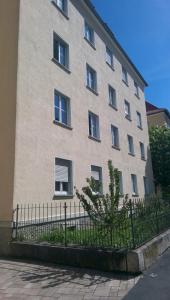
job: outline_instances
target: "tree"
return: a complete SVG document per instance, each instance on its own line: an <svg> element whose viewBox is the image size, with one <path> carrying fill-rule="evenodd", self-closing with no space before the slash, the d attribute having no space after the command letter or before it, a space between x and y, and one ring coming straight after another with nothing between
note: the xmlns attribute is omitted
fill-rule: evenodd
<svg viewBox="0 0 170 300"><path fill-rule="evenodd" d="M152 127L149 131L150 141L150 145L152 160L153 170L155 182L156 186L162 186L162 190L166 190L168 187L168 185L170 189L170 129L169 129L164 126L160 127L156 126L158 127Z"/></svg>
<svg viewBox="0 0 170 300"><path fill-rule="evenodd" d="M121 207L119 207L120 194L119 183L119 177L120 179L119 173L120 173L118 169L114 169L111 161L108 161L108 165L110 181L109 186L109 192L105 195L95 192L100 190L99 186L96 182L93 177L87 180L88 186L82 188L83 194L81 194L76 188L76 194L90 218L95 224L99 224L109 228L112 225L117 225L121 223L125 216L126 212L127 202L127 197Z"/></svg>

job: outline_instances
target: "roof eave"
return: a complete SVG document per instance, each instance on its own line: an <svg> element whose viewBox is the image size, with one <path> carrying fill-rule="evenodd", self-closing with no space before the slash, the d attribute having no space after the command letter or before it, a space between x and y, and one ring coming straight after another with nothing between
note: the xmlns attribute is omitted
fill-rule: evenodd
<svg viewBox="0 0 170 300"><path fill-rule="evenodd" d="M145 80L133 63L125 51L119 43L118 41L109 27L102 19L98 13L97 12L95 8L92 4L90 0L84 0L84 1L88 7L93 13L101 24L106 31L116 44L117 46L123 54L135 71L136 73L142 81L147 88L148 84Z"/></svg>

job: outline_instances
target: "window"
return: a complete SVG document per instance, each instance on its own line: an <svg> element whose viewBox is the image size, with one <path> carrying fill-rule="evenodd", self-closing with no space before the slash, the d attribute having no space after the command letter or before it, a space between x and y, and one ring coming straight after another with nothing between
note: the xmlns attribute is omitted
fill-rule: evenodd
<svg viewBox="0 0 170 300"><path fill-rule="evenodd" d="M53 1L60 10L66 14L67 12L67 0L53 0Z"/></svg>
<svg viewBox="0 0 170 300"><path fill-rule="evenodd" d="M85 21L85 38L88 42L94 46L95 43L94 38L94 31Z"/></svg>
<svg viewBox="0 0 170 300"><path fill-rule="evenodd" d="M144 194L147 195L149 194L149 187L148 182L148 178L144 176L143 178L144 188Z"/></svg>
<svg viewBox="0 0 170 300"><path fill-rule="evenodd" d="M96 185L96 189L94 191L95 194L102 194L102 168L97 166L92 165L91 168L91 178L92 176L95 181Z"/></svg>
<svg viewBox="0 0 170 300"><path fill-rule="evenodd" d="M137 114L137 127L141 129L142 129L142 122L141 115L138 111Z"/></svg>
<svg viewBox="0 0 170 300"><path fill-rule="evenodd" d="M100 139L99 126L99 117L91 112L89 112L89 136L99 140Z"/></svg>
<svg viewBox="0 0 170 300"><path fill-rule="evenodd" d="M135 93L135 94L139 99L139 88L138 84L134 81Z"/></svg>
<svg viewBox="0 0 170 300"><path fill-rule="evenodd" d="M128 120L131 120L131 116L130 105L128 101L126 99L124 102L125 116Z"/></svg>
<svg viewBox="0 0 170 300"><path fill-rule="evenodd" d="M112 88L109 84L109 103L112 107L116 108L117 107L116 98L116 92L114 88Z"/></svg>
<svg viewBox="0 0 170 300"><path fill-rule="evenodd" d="M133 137L129 135L127 136L128 138L128 144L129 154L133 155L134 157L134 150Z"/></svg>
<svg viewBox="0 0 170 300"><path fill-rule="evenodd" d="M87 74L87 87L91 89L93 91L97 92L97 75L95 70L93 69L88 65L86 66L87 70L86 68Z"/></svg>
<svg viewBox="0 0 170 300"><path fill-rule="evenodd" d="M106 61L108 65L109 63L109 67L110 65L113 69L113 53L107 46L106 49Z"/></svg>
<svg viewBox="0 0 170 300"><path fill-rule="evenodd" d="M119 149L119 135L118 128L112 125L111 124L111 128L112 140L112 146Z"/></svg>
<svg viewBox="0 0 170 300"><path fill-rule="evenodd" d="M126 69L122 66L122 81L126 83L128 86L128 77Z"/></svg>
<svg viewBox="0 0 170 300"><path fill-rule="evenodd" d="M64 196L73 194L72 193L73 188L72 179L72 162L68 160L57 158L55 160L55 195Z"/></svg>
<svg viewBox="0 0 170 300"><path fill-rule="evenodd" d="M54 99L54 105L55 121L59 122L68 126L70 126L70 106L69 99L61 94L57 92L55 92Z"/></svg>
<svg viewBox="0 0 170 300"><path fill-rule="evenodd" d="M119 171L119 189L120 195L123 195L123 180L122 173L123 172Z"/></svg>
<svg viewBox="0 0 170 300"><path fill-rule="evenodd" d="M132 195L137 195L138 193L137 180L137 176L135 174L131 174L131 178L132 190Z"/></svg>
<svg viewBox="0 0 170 300"><path fill-rule="evenodd" d="M145 160L145 150L144 145L141 141L140 143L140 149L141 155L141 159Z"/></svg>
<svg viewBox="0 0 170 300"><path fill-rule="evenodd" d="M69 48L67 44L59 37L55 34L54 35L54 51L53 56L55 60L56 61L61 65L68 69L69 67Z"/></svg>

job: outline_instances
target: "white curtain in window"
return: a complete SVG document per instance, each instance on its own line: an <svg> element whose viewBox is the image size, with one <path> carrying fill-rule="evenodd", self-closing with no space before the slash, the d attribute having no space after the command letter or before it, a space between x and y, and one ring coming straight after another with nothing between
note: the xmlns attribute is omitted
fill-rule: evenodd
<svg viewBox="0 0 170 300"><path fill-rule="evenodd" d="M92 170L91 172L91 176L96 180L99 181L100 178L99 171Z"/></svg>

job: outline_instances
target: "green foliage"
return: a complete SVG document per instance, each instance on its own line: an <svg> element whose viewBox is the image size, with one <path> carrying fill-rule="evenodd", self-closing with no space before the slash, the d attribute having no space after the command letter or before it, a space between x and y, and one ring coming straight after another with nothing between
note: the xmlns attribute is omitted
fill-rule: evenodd
<svg viewBox="0 0 170 300"><path fill-rule="evenodd" d="M114 169L111 161L108 161L109 176L110 180L109 187L109 192L105 195L96 192L96 190L100 190L98 186L96 186L96 182L93 177L87 180L88 186L82 188L83 194L76 189L76 194L81 203L82 203L83 207L92 221L96 224L100 224L106 227L111 225L117 226L122 223L125 217L127 210L126 211L127 204L127 200L119 207L120 194L119 183L119 173L118 169Z"/></svg>
<svg viewBox="0 0 170 300"><path fill-rule="evenodd" d="M87 247L98 247L102 248L109 247L119 248L123 247L127 247L129 246L131 242L130 225L128 224L126 232L125 230L115 231L117 232L111 231L112 237L110 237L110 231L106 228L99 226L90 227L73 229L71 231L68 227L66 230L67 230L66 236L68 245L79 245ZM39 243L40 242L47 242L50 244L59 244L63 245L65 243L64 234L65 236L64 230L55 228L57 229L55 229L45 234L41 234L38 238Z"/></svg>
<svg viewBox="0 0 170 300"><path fill-rule="evenodd" d="M160 185L161 186L163 190L168 188L169 185L169 191L170 189L170 129L167 128L163 126L161 127L152 127L149 131L150 141L150 145L152 160L153 169L154 177L156 185Z"/></svg>

